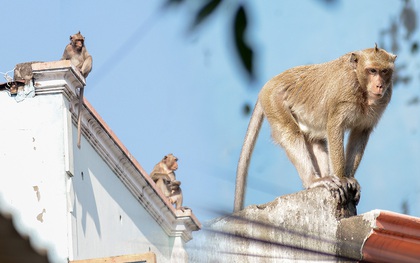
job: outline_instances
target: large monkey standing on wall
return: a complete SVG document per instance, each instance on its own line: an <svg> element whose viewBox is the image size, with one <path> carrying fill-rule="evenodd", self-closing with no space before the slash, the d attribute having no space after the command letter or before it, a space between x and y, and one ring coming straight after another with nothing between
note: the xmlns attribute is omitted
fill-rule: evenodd
<svg viewBox="0 0 420 263"><path fill-rule="evenodd" d="M371 132L378 122L391 98L392 90L392 78L396 56L374 46L376 47L349 53L335 60L321 64L301 66L290 69L278 75L266 83L259 94L248 128L238 164L235 195L234 212L243 209L247 174L251 156L264 116L270 124L273 140L284 148L289 158L296 168L306 189L322 186L327 188L337 197L341 203L354 202L357 206L360 196L360 186L354 176L362 157ZM346 150L344 148L344 135L347 130L349 134Z"/></svg>

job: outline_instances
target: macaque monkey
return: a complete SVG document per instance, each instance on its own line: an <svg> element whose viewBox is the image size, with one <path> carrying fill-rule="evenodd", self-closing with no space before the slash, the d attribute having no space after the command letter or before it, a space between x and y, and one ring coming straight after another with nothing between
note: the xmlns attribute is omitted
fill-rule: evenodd
<svg viewBox="0 0 420 263"><path fill-rule="evenodd" d="M348 53L335 60L321 64L301 66L290 69L276 76L266 83L260 93L250 120L238 165L235 195L234 212L243 209L247 174L252 152L264 117L266 117L271 127L271 133L275 142L284 148L288 157L294 165L306 189L322 186L327 188L342 203L353 202L356 206L360 197L360 185L354 177L361 160L370 135L383 113L391 98L395 56L376 46L374 48ZM349 132L347 146L344 150L344 138L345 132Z"/></svg>
<svg viewBox="0 0 420 263"><path fill-rule="evenodd" d="M175 209L180 210L178 209L184 210L183 205L182 207L183 200L183 196L181 188L180 187L181 183L182 182L174 180L176 181L171 182L169 186L170 192L169 199L171 204L175 204Z"/></svg>
<svg viewBox="0 0 420 263"><path fill-rule="evenodd" d="M70 60L73 65L77 68L84 78L86 79L92 68L92 57L88 52L84 44L84 36L79 32L71 36L70 37L70 43L66 47L63 54L61 60ZM79 149L81 145L81 112L83 103L83 99L84 87L81 87L79 91L79 101L78 124L78 138L77 145Z"/></svg>
<svg viewBox="0 0 420 263"><path fill-rule="evenodd" d="M178 168L178 158L172 154L168 154L157 164L154 166L153 170L150 175L152 179L156 184L159 190L167 197L171 196L171 191L170 186L172 182L176 180L175 172Z"/></svg>
<svg viewBox="0 0 420 263"><path fill-rule="evenodd" d="M85 37L79 32L71 36L70 37L70 43L66 47L62 56L61 60L70 60L73 65L79 70L82 75L86 78L90 72L92 68L92 57L88 52L84 44Z"/></svg>

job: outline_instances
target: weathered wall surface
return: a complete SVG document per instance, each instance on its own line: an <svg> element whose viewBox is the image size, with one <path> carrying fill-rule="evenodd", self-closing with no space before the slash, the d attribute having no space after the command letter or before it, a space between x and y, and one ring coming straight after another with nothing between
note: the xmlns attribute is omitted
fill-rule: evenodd
<svg viewBox="0 0 420 263"><path fill-rule="evenodd" d="M74 160L75 168L70 191L71 217L73 232L73 254L75 260L80 259L98 258L118 255L135 254L141 252L153 251L162 262L169 262L171 255L171 249L170 238L161 227L140 204L121 181L96 152L87 141L82 140L81 150L74 146ZM74 127L73 136L73 142L77 141L76 129Z"/></svg>
<svg viewBox="0 0 420 263"><path fill-rule="evenodd" d="M191 232L199 229L201 224L190 211L175 210L169 202L157 189L154 183L89 103L85 100L82 105L82 143L80 148L76 146L77 138L76 120L79 107L78 87L84 87L84 80L68 60L40 63L20 63L17 72L27 77L16 93L12 93L9 83L0 87L0 103L4 112L0 116L0 194L0 204L3 212L10 214L21 234L29 236L35 247L48 250L48 255L52 262L68 262L68 260L90 259L133 254L154 253L158 262L186 262L188 257L184 247L191 238Z"/></svg>
<svg viewBox="0 0 420 263"><path fill-rule="evenodd" d="M340 222L336 219L337 211L337 202L325 188L316 188L280 197L269 203L262 205L253 205L229 216L218 218L206 224L202 231L194 235L194 239L186 245L190 255L190 262L238 262L356 262L355 258L351 259L346 255L336 256L342 241L337 238L337 232ZM352 233L345 237L351 239Z"/></svg>
<svg viewBox="0 0 420 263"><path fill-rule="evenodd" d="M54 95L28 98L18 103L14 98L9 96L6 92L0 92L0 102L3 112L0 116L0 194L4 202L3 209L14 211L14 216L17 220L16 227L24 232L30 230L35 246L47 248L54 254L54 258L67 259L68 251L67 230L68 232L66 184L69 180L66 175L64 165L64 133L65 127L64 117L65 103L61 95Z"/></svg>

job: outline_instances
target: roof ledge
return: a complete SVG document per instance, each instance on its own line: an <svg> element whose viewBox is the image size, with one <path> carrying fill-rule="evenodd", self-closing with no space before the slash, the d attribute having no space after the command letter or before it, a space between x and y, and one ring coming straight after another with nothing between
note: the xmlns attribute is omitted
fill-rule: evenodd
<svg viewBox="0 0 420 263"><path fill-rule="evenodd" d="M343 262L396 262L402 263L419 261L420 255L420 218L409 216L387 211L376 210L360 215L342 219L337 219L336 214L338 202L326 188L319 187L280 197L266 204L260 205L253 205L231 215L218 218L204 224L204 229L194 235L194 240L186 245L191 261L219 262L221 257L225 262L244 262L262 259L268 261L291 261L318 262L322 261Z"/></svg>
<svg viewBox="0 0 420 263"><path fill-rule="evenodd" d="M42 94L55 93L61 90L56 88L64 86L71 89L67 91L75 94L75 89L86 86L85 78L81 74L72 64L69 60L58 60L60 61L31 63L33 76L35 80L34 86L35 86L37 94ZM37 82L38 79L43 81Z"/></svg>
<svg viewBox="0 0 420 263"><path fill-rule="evenodd" d="M191 232L201 229L201 224L192 213L182 215L171 205L169 201L157 188L154 182L137 161L86 99L84 97L81 115L82 133L86 139L125 185L134 196L170 236L182 236L185 242L189 241L192 237ZM72 115L73 124L76 125L79 100L75 89L85 86L85 80L78 70L73 66L69 60L60 60L60 61L33 63L24 63L31 64L36 95L40 95L62 93L69 101L69 110ZM186 227L180 232L178 225L182 222Z"/></svg>
<svg viewBox="0 0 420 263"><path fill-rule="evenodd" d="M84 100L84 109L82 112L82 131L86 138L102 157L105 161L138 200L170 236L182 236L186 243L193 238L190 232L200 230L201 224L190 210L183 212L175 209L170 203L168 199L157 189L156 185L148 174L137 161L97 113L87 100ZM185 226L180 233L179 226L180 222Z"/></svg>
<svg viewBox="0 0 420 263"><path fill-rule="evenodd" d="M362 249L363 260L370 262L398 262L402 263L407 262L413 262L420 259L420 218L410 216L393 212L380 210L375 210L363 215L372 218L372 230L367 237Z"/></svg>

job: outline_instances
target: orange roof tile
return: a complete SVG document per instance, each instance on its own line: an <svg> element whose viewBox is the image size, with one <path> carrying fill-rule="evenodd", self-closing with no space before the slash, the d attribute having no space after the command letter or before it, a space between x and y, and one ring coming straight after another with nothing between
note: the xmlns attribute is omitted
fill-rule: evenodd
<svg viewBox="0 0 420 263"><path fill-rule="evenodd" d="M376 219L375 225L371 234L367 239L362 249L362 253L364 261L369 262L396 262L400 263L411 262L420 262L420 218L410 216L387 211L380 211L380 212Z"/></svg>

